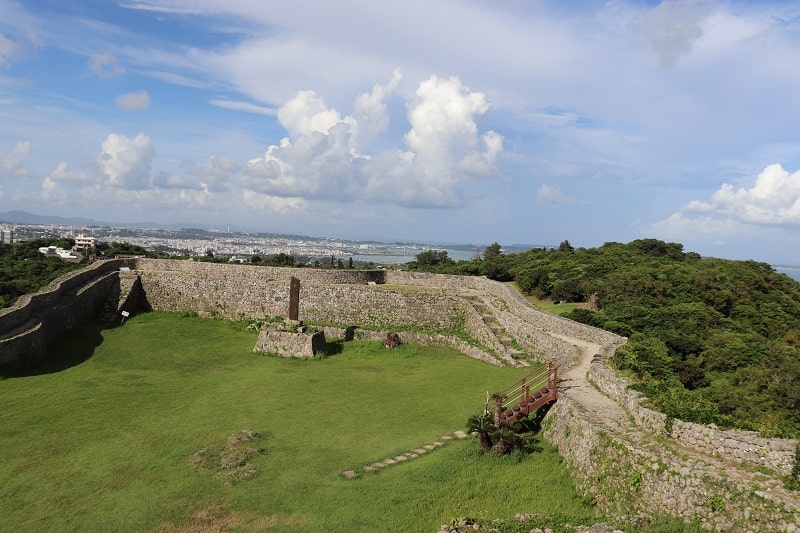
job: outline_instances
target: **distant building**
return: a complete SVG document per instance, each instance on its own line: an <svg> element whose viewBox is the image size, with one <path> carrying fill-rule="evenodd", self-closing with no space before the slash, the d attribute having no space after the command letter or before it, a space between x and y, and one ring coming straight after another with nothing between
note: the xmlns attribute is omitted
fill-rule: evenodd
<svg viewBox="0 0 800 533"><path fill-rule="evenodd" d="M75 239L75 248L92 248L95 246L94 237L86 236L80 233Z"/></svg>
<svg viewBox="0 0 800 533"><path fill-rule="evenodd" d="M13 233L11 228L0 228L0 241L4 244L11 244L13 241Z"/></svg>

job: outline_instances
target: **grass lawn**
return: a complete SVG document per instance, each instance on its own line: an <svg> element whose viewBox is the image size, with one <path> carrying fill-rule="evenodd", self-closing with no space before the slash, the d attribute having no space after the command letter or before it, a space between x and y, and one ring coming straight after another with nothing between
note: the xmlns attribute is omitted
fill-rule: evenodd
<svg viewBox="0 0 800 533"><path fill-rule="evenodd" d="M321 360L290 360L251 352L257 334L245 331L243 324L151 312L133 318L120 327L85 326L62 340L55 349L59 359L52 366L0 381L0 444L5 458L0 463L0 531L204 531L218 530L435 532L438 526L460 516L508 517L520 512L556 514L573 523L592 523L595 511L577 496L556 452L544 442L541 453L503 458L480 455L476 440L455 441L420 458L354 479L344 479L340 473L420 446L465 426L466 418L482 409L485 393L500 390L523 375L525 370L493 367L446 349L405 345L389 352L380 343L356 342L331 345L335 354ZM258 471L254 477L231 482L217 475L217 468L198 467L192 459L201 448L209 457L223 449L230 435L245 428L259 434L252 443L265 451L249 460Z"/></svg>

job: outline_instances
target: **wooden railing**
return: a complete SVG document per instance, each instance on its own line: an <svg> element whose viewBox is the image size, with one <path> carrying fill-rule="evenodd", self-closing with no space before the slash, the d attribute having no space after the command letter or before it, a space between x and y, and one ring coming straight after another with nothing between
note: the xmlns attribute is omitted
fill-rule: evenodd
<svg viewBox="0 0 800 533"><path fill-rule="evenodd" d="M495 396L495 411L500 423L510 423L526 416L546 404L557 400L557 367L551 364L540 366L533 371L505 389Z"/></svg>

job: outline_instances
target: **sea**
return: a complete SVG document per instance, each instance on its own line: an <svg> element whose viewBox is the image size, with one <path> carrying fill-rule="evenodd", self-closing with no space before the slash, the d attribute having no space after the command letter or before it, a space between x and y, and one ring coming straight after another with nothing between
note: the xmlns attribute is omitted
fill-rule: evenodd
<svg viewBox="0 0 800 533"><path fill-rule="evenodd" d="M800 282L800 266L786 266L780 265L782 266L773 266L776 272L786 274L796 280Z"/></svg>

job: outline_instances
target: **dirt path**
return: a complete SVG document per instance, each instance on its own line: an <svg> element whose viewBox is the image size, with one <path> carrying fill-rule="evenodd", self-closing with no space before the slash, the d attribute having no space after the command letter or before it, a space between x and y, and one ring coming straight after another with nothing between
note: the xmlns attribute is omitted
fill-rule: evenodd
<svg viewBox="0 0 800 533"><path fill-rule="evenodd" d="M580 405L586 412L591 414L591 421L598 425L603 426L616 433L623 433L628 434L636 429L631 423L623 407L603 394L589 382L587 375L592 363L593 357L600 352L601 346L597 344L570 337L563 336L549 333L580 348L581 356L576 364L566 369L559 369L560 394L567 396Z"/></svg>

